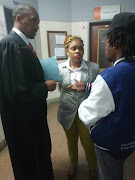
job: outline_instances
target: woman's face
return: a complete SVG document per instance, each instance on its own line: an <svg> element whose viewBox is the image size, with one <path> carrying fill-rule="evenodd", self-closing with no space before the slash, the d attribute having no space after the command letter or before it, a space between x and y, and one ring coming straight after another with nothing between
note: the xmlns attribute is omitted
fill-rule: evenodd
<svg viewBox="0 0 135 180"><path fill-rule="evenodd" d="M68 44L68 49L66 51L70 58L70 60L74 61L75 62L81 62L81 61L83 57L84 52L84 48L82 42L78 39L76 39L72 41Z"/></svg>

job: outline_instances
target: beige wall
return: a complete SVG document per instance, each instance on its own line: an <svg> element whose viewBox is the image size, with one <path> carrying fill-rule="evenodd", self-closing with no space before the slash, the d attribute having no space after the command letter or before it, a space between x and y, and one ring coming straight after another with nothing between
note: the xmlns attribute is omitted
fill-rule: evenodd
<svg viewBox="0 0 135 180"><path fill-rule="evenodd" d="M88 60L88 51L89 41L88 37L89 29L89 23L88 21L84 22L75 22L71 23L61 22L43 21L41 21L40 24L40 28L35 39L36 51L39 58L40 59L48 58L48 54L47 37L47 31L67 31L68 36L70 34L74 35L81 36L84 42L84 59L87 60ZM82 30L80 26L82 25L80 24L86 24L87 27L86 30ZM63 61L58 61L58 63L61 63Z"/></svg>

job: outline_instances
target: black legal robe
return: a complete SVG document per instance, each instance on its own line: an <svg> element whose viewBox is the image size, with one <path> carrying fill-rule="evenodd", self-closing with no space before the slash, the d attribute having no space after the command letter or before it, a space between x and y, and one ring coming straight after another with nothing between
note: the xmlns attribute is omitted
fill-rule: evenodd
<svg viewBox="0 0 135 180"><path fill-rule="evenodd" d="M0 42L0 110L5 137L8 145L14 174L16 180L46 180L53 179L53 173L51 161L50 157L51 149L51 141L48 127L47 122L47 108L46 99L48 94L48 90L47 86L44 82L43 72L39 61L34 55L30 49L20 37L13 31L11 31L10 34L3 38Z"/></svg>

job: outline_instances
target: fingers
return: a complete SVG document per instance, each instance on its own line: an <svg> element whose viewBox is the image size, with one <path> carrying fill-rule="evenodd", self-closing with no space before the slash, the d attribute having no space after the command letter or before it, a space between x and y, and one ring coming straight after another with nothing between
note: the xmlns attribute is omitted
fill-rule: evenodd
<svg viewBox="0 0 135 180"><path fill-rule="evenodd" d="M56 81L52 80L48 80L44 82L46 83L48 87L48 91L54 91L56 88Z"/></svg>
<svg viewBox="0 0 135 180"><path fill-rule="evenodd" d="M85 84L86 83L82 82L75 80L77 82L73 84L67 86L67 88L69 88L73 89L77 91L81 91L85 90Z"/></svg>
<svg viewBox="0 0 135 180"><path fill-rule="evenodd" d="M79 88L75 85L77 84L72 84L66 87L69 88L79 91Z"/></svg>
<svg viewBox="0 0 135 180"><path fill-rule="evenodd" d="M72 88L73 85L68 85L67 88Z"/></svg>

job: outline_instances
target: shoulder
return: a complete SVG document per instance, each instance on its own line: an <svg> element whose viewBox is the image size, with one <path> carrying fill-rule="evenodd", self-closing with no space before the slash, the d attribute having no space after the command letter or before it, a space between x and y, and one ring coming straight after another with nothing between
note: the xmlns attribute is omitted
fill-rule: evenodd
<svg viewBox="0 0 135 180"><path fill-rule="evenodd" d="M123 76L127 76L128 73L131 73L131 67L134 65L131 63L126 62L122 62L114 66L110 67L109 67L99 74L104 78L109 79L109 78L114 79L112 78L116 79L120 77L122 78Z"/></svg>
<svg viewBox="0 0 135 180"><path fill-rule="evenodd" d="M11 36L9 34L7 35L1 39L0 43L7 42L12 40Z"/></svg>
<svg viewBox="0 0 135 180"><path fill-rule="evenodd" d="M59 70L61 75L67 71L67 61L69 60L66 60L66 61L59 64L58 65Z"/></svg>
<svg viewBox="0 0 135 180"><path fill-rule="evenodd" d="M9 34L3 38L0 42L0 53L4 55L5 54L4 52L9 52L11 54L19 54L19 56L22 52L25 56L26 57L27 52L28 54L29 49L25 43L24 44L12 36L12 34ZM8 53L6 53L7 56Z"/></svg>
<svg viewBox="0 0 135 180"><path fill-rule="evenodd" d="M99 69L99 65L93 62L89 61L85 61L85 62L89 69L90 68L97 70Z"/></svg>
<svg viewBox="0 0 135 180"><path fill-rule="evenodd" d="M1 39L0 44L0 45L3 44L17 45L18 43L12 35L8 34L8 35Z"/></svg>
<svg viewBox="0 0 135 180"><path fill-rule="evenodd" d="M12 31L10 33L3 38L0 42L0 44L4 44L2 43L6 44L5 43L7 44L14 45L22 47L23 46L28 46L26 44L18 34Z"/></svg>
<svg viewBox="0 0 135 180"><path fill-rule="evenodd" d="M0 42L0 47L1 51L6 50L4 51L8 51L8 49L13 49L11 50L15 49L19 49L19 44L13 39L9 37L11 36L8 35L4 37Z"/></svg>
<svg viewBox="0 0 135 180"><path fill-rule="evenodd" d="M123 71L120 71L119 67L117 66L119 65L115 66L109 67L100 73L101 77L108 83L106 84L111 84L109 83L114 84L116 85L119 80L119 77L123 78L121 76L121 72Z"/></svg>
<svg viewBox="0 0 135 180"><path fill-rule="evenodd" d="M66 67L67 61L65 62L59 63L58 65L59 69L61 69L65 67Z"/></svg>
<svg viewBox="0 0 135 180"><path fill-rule="evenodd" d="M108 77L109 74L111 74L111 78L118 75L120 73L121 73L122 69L123 71L123 67L122 67L124 63L121 63L115 66L109 67L100 73L101 76L104 77ZM121 71L120 71L120 70L121 70Z"/></svg>

